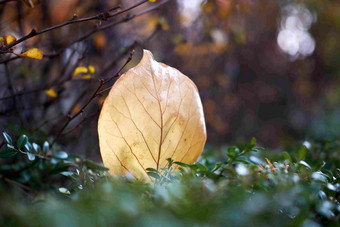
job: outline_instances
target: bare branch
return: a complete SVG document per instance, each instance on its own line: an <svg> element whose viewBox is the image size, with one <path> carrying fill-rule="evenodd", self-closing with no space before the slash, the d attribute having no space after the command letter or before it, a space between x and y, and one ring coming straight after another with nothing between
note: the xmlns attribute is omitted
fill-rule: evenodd
<svg viewBox="0 0 340 227"><path fill-rule="evenodd" d="M117 7L101 13L97 14L98 15L77 19L77 18L76 14L71 20L63 22L63 23L56 25L37 31L34 29L28 34L15 41L8 45L3 47L4 48L8 50L10 48L26 40L49 31L60 28L67 25L77 23L85 22L93 20L106 20L113 17L117 16L130 10L137 7L146 2L148 2L148 0L143 0L125 9L119 11L113 14L109 14L113 9L117 9Z"/></svg>
<svg viewBox="0 0 340 227"><path fill-rule="evenodd" d="M99 90L106 84L112 80L113 79L119 76L120 73L127 64L131 61L134 51L131 51L129 56L127 60L123 66L119 69L117 73L106 80L102 79L99 80L100 84L99 85L93 94L78 112L71 116L72 115L69 115L67 120L59 131L51 144L52 146L56 141L60 136L61 136L63 132L72 120L74 119L82 113L83 113L86 108L98 95Z"/></svg>

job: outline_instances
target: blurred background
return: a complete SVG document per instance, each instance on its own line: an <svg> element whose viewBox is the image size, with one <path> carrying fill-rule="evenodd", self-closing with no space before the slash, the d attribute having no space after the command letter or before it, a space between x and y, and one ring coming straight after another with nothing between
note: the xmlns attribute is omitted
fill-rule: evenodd
<svg viewBox="0 0 340 227"><path fill-rule="evenodd" d="M32 47L40 48L45 54L43 60L25 59L15 59L9 54L0 54L0 97L6 97L0 100L0 129L14 136L26 133L34 141L53 140L68 114L76 114L86 102L98 86L98 78L108 78L116 73L126 60L131 49L136 50L133 58L124 71L136 65L141 59L142 49L150 49L158 61L163 62L180 70L197 84L204 108L208 135L207 144L218 145L240 141L248 141L254 136L260 144L269 148L281 147L292 142L307 139L336 138L340 137L340 62L340 2L328 0L272 0L268 1L256 0L160 0L155 1L145 1L131 10L111 18L71 24L39 35L15 46L15 52L20 52ZM0 36L12 34L18 38L29 33L33 29L40 30L70 20L75 14L79 18L96 15L118 6L125 9L139 2L130 0L67 0L33 1L6 1L0 4ZM100 108L106 94L92 102L64 131L69 133L58 138L57 143L65 147L68 152L82 154L95 160L100 160L97 131L97 122ZM72 75L77 66L93 66L96 70L88 77ZM117 23L104 30L97 31L82 40L82 36L97 28L113 22ZM111 14L120 9L112 9Z"/></svg>

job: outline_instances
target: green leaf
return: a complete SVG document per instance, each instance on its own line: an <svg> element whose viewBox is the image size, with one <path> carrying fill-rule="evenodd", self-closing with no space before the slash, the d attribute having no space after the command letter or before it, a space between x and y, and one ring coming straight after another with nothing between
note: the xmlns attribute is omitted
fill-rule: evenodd
<svg viewBox="0 0 340 227"><path fill-rule="evenodd" d="M74 172L68 171L63 171L65 172L60 172L61 175L66 176L71 176L75 173Z"/></svg>
<svg viewBox="0 0 340 227"><path fill-rule="evenodd" d="M15 149L15 146L8 144L7 143L7 147L13 149Z"/></svg>
<svg viewBox="0 0 340 227"><path fill-rule="evenodd" d="M302 160L298 163L298 164L305 167L309 169L311 169L311 166L306 162Z"/></svg>
<svg viewBox="0 0 340 227"><path fill-rule="evenodd" d="M68 154L67 153L63 151L60 151L53 154L54 159L55 158L60 159L67 159L68 158Z"/></svg>
<svg viewBox="0 0 340 227"><path fill-rule="evenodd" d="M72 165L62 164L57 164L54 169L52 169L48 172L50 175L59 174L59 173L68 171L71 166Z"/></svg>
<svg viewBox="0 0 340 227"><path fill-rule="evenodd" d="M101 164L93 162L93 161L88 160L84 160L83 163L85 165L89 168L93 170L103 171L107 171L110 169L108 168L107 168Z"/></svg>
<svg viewBox="0 0 340 227"><path fill-rule="evenodd" d="M36 157L35 156L34 154L27 152L26 153L26 154L28 158L30 161L34 161Z"/></svg>
<svg viewBox="0 0 340 227"><path fill-rule="evenodd" d="M235 160L235 161L240 162L246 164L258 164L254 162L249 159L248 157L244 156L239 156L241 157L237 157Z"/></svg>
<svg viewBox="0 0 340 227"><path fill-rule="evenodd" d="M21 135L23 136L20 136L17 142L17 146L19 150L20 149L24 146L25 146L28 141L28 137L25 135Z"/></svg>
<svg viewBox="0 0 340 227"><path fill-rule="evenodd" d="M30 153L33 149L33 148L32 144L28 141L25 145L24 148L25 146L26 150L30 151Z"/></svg>
<svg viewBox="0 0 340 227"><path fill-rule="evenodd" d="M3 134L4 138L7 143L8 144L12 145L12 140L10 136L5 132L3 132Z"/></svg>
<svg viewBox="0 0 340 227"><path fill-rule="evenodd" d="M180 166L187 167L189 167L189 165L185 163L179 162L174 162L174 164L176 164Z"/></svg>
<svg viewBox="0 0 340 227"><path fill-rule="evenodd" d="M283 157L284 155L285 160L290 161L288 162L293 163L292 159L289 153L285 152L283 152Z"/></svg>
<svg viewBox="0 0 340 227"><path fill-rule="evenodd" d="M256 144L256 138L254 136L251 140L251 141L250 145L255 146Z"/></svg>
<svg viewBox="0 0 340 227"><path fill-rule="evenodd" d="M8 149L5 149L1 151L0 152L0 158L8 158L13 156L17 154L18 152L17 150L10 148L6 148Z"/></svg>
<svg viewBox="0 0 340 227"><path fill-rule="evenodd" d="M165 159L168 161L168 168L170 168L172 166L174 161L170 158Z"/></svg>
<svg viewBox="0 0 340 227"><path fill-rule="evenodd" d="M208 170L206 166L205 166L200 163L195 163L195 164L202 172L206 172Z"/></svg>
<svg viewBox="0 0 340 227"><path fill-rule="evenodd" d="M58 189L60 193L64 194L69 195L71 194L69 190L63 187L61 187Z"/></svg>
<svg viewBox="0 0 340 227"><path fill-rule="evenodd" d="M36 153L40 153L41 149L39 145L35 143L32 143L32 145Z"/></svg>
<svg viewBox="0 0 340 227"><path fill-rule="evenodd" d="M159 171L153 168L146 168L146 171L151 172L153 172L159 174Z"/></svg>
<svg viewBox="0 0 340 227"><path fill-rule="evenodd" d="M306 156L307 150L306 146L302 145L299 149L298 154L298 159L299 161L304 160L305 156Z"/></svg>
<svg viewBox="0 0 340 227"><path fill-rule="evenodd" d="M49 146L50 146L48 141L45 141L43 145L43 153L46 154L49 150Z"/></svg>
<svg viewBox="0 0 340 227"><path fill-rule="evenodd" d="M233 146L232 146L228 148L228 154L229 158L234 159L237 155L239 153L239 149L237 147Z"/></svg>
<svg viewBox="0 0 340 227"><path fill-rule="evenodd" d="M313 180L317 181L321 181L322 182L327 183L327 175L323 173L320 171L315 171L317 172L313 172L311 176Z"/></svg>
<svg viewBox="0 0 340 227"><path fill-rule="evenodd" d="M160 179L160 177L157 173L153 172L147 172L147 174L151 177L155 178L156 179Z"/></svg>

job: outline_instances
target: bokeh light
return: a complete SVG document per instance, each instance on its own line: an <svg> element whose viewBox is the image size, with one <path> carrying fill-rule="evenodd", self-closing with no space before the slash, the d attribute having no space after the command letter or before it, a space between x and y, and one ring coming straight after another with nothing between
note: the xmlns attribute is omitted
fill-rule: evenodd
<svg viewBox="0 0 340 227"><path fill-rule="evenodd" d="M308 31L313 23L316 22L316 17L313 17L312 13L306 8L302 5L291 4L283 8L282 12L282 16L280 30L277 38L277 42L280 48L294 58L307 56L312 54L315 48L315 41L311 35Z"/></svg>

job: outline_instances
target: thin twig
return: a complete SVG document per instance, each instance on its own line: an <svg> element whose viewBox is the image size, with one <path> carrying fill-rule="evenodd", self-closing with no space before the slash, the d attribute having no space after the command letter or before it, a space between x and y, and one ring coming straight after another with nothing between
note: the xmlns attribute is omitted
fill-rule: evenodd
<svg viewBox="0 0 340 227"><path fill-rule="evenodd" d="M168 2L170 0L167 0L153 7L151 7L147 9L137 13L136 14L128 15L120 20L115 22L110 23L105 25L96 27L96 28L84 35L73 41L56 52L54 53L45 53L43 57L46 58L53 58L58 56L70 46L76 43L84 40L96 33L96 32L108 29L117 25L131 20L135 18L148 13L157 9L161 6ZM0 64L9 62L17 59L21 57L13 57L2 61L0 61ZM129 9L130 10L136 7L135 5L121 11L118 12L120 13L125 12ZM144 1L139 3L139 5L143 3L144 3Z"/></svg>
<svg viewBox="0 0 340 227"><path fill-rule="evenodd" d="M73 72L77 66L80 60L81 61L85 56L86 50L85 50L82 55L77 61L75 65L65 79L61 80L58 78L62 78L61 76L57 78L52 82L51 83L46 85L39 88L35 88L30 90L17 92L18 93L12 93L11 95L3 97L0 98L0 101L4 100L18 96L20 96L32 93L44 91L49 89L55 86L58 86L63 85L67 82L72 82L77 81L79 80L72 80L72 76ZM62 69L61 75L63 75L65 71L65 69ZM67 63L65 67L68 67L66 66L70 63ZM70 62L69 60L68 62Z"/></svg>
<svg viewBox="0 0 340 227"><path fill-rule="evenodd" d="M18 1L16 0L1 0L0 3L0 4L4 4L12 1Z"/></svg>
<svg viewBox="0 0 340 227"><path fill-rule="evenodd" d="M24 41L31 38L49 31L60 28L67 25L71 24L84 22L94 20L106 20L113 17L117 16L130 10L137 7L142 4L149 1L147 0L143 0L125 9L119 11L113 14L108 13L113 10L111 9L109 10L98 14L94 16L86 17L77 19L77 18L76 14L71 20L63 22L63 23L56 25L37 31L34 29L28 34L15 41L8 45L3 47L7 50Z"/></svg>
<svg viewBox="0 0 340 227"><path fill-rule="evenodd" d="M62 136L66 135L72 132L78 128L85 122L89 119L99 114L100 113L100 109L98 110L93 113L89 115L84 117L77 125L67 131L63 133L62 132Z"/></svg>
<svg viewBox="0 0 340 227"><path fill-rule="evenodd" d="M0 64L2 64L15 60L21 58L18 56L14 56L16 57L11 57L2 61L0 61Z"/></svg>
<svg viewBox="0 0 340 227"><path fill-rule="evenodd" d="M97 88L93 94L78 112L71 116L72 115L68 115L68 119L67 120L59 131L51 144L52 146L56 141L60 136L61 136L63 132L72 120L76 118L79 115L84 112L85 109L98 95L99 90L106 84L115 78L119 76L120 73L127 64L131 61L134 51L132 51L131 50L130 55L124 65L119 69L117 73L106 80L102 79L99 80L100 82L99 86Z"/></svg>

